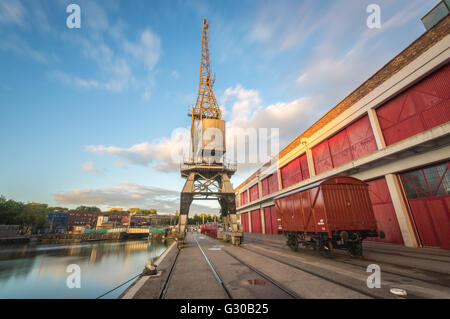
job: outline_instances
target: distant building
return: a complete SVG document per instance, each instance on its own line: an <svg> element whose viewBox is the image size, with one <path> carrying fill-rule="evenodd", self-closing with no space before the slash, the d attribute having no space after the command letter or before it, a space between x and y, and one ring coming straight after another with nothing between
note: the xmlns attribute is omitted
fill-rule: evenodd
<svg viewBox="0 0 450 319"><path fill-rule="evenodd" d="M171 221L174 216L169 214L161 215L156 214L154 215L150 215L150 225L165 225L170 224Z"/></svg>
<svg viewBox="0 0 450 319"><path fill-rule="evenodd" d="M69 211L68 215L67 216L67 230L69 231L73 230L74 225L75 226L84 226L91 229L95 228L97 221L98 215L104 214L100 212L87 212L73 211Z"/></svg>
<svg viewBox="0 0 450 319"><path fill-rule="evenodd" d="M123 226L123 215L127 216L127 214L125 213L118 215L115 214L111 216L109 212L107 213L99 214L97 218L96 227L96 229L110 229L119 227Z"/></svg>
<svg viewBox="0 0 450 319"><path fill-rule="evenodd" d="M124 217L128 217L129 213L127 212L122 212L117 211L113 212L104 212L103 215L108 216L108 221L120 224L122 224L122 219L123 221Z"/></svg>
<svg viewBox="0 0 450 319"><path fill-rule="evenodd" d="M46 225L45 226L45 230L48 232L65 232L67 228L67 225L68 213L64 212L48 212Z"/></svg>

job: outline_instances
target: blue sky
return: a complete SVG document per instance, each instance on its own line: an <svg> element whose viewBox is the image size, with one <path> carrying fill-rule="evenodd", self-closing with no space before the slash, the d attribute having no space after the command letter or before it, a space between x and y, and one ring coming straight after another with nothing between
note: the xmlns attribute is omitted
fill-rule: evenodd
<svg viewBox="0 0 450 319"><path fill-rule="evenodd" d="M179 193L184 183L179 174L178 165L171 161L171 153L177 146L176 132L185 132L190 124L186 109L195 102L198 80L201 42L202 18L210 20L210 47L212 68L216 75L215 93L231 132L238 127L256 127L279 128L280 147L284 146L369 77L425 31L420 18L439 1L407 0L259 1L202 1L34 0L0 0L0 133L1 139L0 168L0 194L15 200L41 202L69 207L85 204L107 207L153 207L166 213L177 209ZM81 7L81 29L69 29L66 25L66 8L72 2ZM373 2L381 7L381 29L368 29L366 7ZM237 187L258 165L242 167L231 181ZM195 212L212 211L209 207L196 203L190 211Z"/></svg>

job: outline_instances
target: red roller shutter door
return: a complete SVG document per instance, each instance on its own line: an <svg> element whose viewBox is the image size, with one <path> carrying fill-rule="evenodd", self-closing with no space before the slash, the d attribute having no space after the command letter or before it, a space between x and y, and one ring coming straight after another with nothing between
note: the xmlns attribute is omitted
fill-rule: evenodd
<svg viewBox="0 0 450 319"><path fill-rule="evenodd" d="M386 235L385 239L375 238L367 238L367 240L399 244L403 244L403 240L398 222L392 202L387 184L384 177L379 179L368 182L369 186L369 194L377 224L378 229L384 231Z"/></svg>
<svg viewBox="0 0 450 319"><path fill-rule="evenodd" d="M376 110L380 125L386 144L390 145L419 133L450 121L450 84L450 65L447 65L426 78L406 91L402 93Z"/></svg>
<svg viewBox="0 0 450 319"><path fill-rule="evenodd" d="M261 220L260 210L255 210L251 212L252 231L254 233L262 233L262 229Z"/></svg>
<svg viewBox="0 0 450 319"><path fill-rule="evenodd" d="M439 247L443 248L450 249L450 162L445 163L401 174L401 179L421 242L425 246Z"/></svg>

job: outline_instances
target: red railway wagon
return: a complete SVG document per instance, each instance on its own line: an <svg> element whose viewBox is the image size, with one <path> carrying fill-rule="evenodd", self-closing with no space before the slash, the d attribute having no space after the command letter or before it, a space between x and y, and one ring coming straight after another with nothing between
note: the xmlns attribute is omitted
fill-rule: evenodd
<svg viewBox="0 0 450 319"><path fill-rule="evenodd" d="M209 236L215 238L217 238L218 224L217 222L209 222L205 224L200 226L201 232L201 233Z"/></svg>
<svg viewBox="0 0 450 319"><path fill-rule="evenodd" d="M368 184L355 178L344 176L338 176L326 179L281 195L275 198L275 204L277 209L278 225L279 230L287 237L287 245L294 251L298 250L298 245L302 244L306 247L312 247L326 257L331 257L334 248L346 249L353 255L362 256L362 240L368 237L384 237L384 233L378 231L368 191Z"/></svg>

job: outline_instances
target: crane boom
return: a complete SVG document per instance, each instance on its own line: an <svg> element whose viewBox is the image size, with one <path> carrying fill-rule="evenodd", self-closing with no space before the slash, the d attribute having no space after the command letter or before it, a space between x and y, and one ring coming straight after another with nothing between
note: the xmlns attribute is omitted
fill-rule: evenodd
<svg viewBox="0 0 450 319"><path fill-rule="evenodd" d="M192 117L192 122L206 118L215 119L221 119L221 111L219 107L213 91L214 80L211 75L210 58L208 44L208 28L209 26L205 18L203 21L202 44L200 67L200 72L198 92L196 104L192 109L192 113L188 115Z"/></svg>

